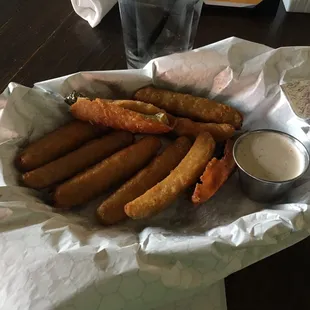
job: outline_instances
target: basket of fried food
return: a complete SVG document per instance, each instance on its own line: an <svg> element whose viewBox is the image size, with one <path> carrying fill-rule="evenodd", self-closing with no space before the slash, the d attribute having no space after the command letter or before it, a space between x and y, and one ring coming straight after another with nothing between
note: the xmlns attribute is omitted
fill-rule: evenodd
<svg viewBox="0 0 310 310"><path fill-rule="evenodd" d="M150 218L169 207L184 191L192 188L191 200L195 206L207 202L227 180L235 168L232 151L235 132L241 128L243 118L241 113L234 108L208 99L149 86L138 90L131 100L90 99L78 94L74 100L68 100L73 120L28 145L20 151L15 160L16 166L21 173L22 182L27 187L39 190L48 190L54 208L69 210L82 205L106 193L112 188L117 189L98 205L96 213L99 222L104 225L113 225L129 218L134 220ZM224 145L220 159L215 153L218 144ZM170 144L163 147L161 137L169 137Z"/></svg>

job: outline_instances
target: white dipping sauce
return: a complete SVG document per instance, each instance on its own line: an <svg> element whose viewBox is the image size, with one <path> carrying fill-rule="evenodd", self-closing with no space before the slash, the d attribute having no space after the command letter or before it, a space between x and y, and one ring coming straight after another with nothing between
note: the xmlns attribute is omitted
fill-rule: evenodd
<svg viewBox="0 0 310 310"><path fill-rule="evenodd" d="M298 176L303 172L304 166L303 155L290 139L284 135L273 132L255 132L244 137L237 146L235 156L240 166L248 173L258 178L270 181L286 181L294 178Z"/></svg>

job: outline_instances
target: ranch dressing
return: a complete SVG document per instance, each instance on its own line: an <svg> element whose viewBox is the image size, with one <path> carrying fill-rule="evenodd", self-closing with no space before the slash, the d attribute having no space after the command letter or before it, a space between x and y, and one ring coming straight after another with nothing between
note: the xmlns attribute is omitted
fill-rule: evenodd
<svg viewBox="0 0 310 310"><path fill-rule="evenodd" d="M236 151L236 158L240 166L248 173L255 177L269 181L286 181L294 178L300 175L303 170L303 158L301 153L298 148L294 145L288 137L274 132L257 132L244 137L240 142Z"/></svg>

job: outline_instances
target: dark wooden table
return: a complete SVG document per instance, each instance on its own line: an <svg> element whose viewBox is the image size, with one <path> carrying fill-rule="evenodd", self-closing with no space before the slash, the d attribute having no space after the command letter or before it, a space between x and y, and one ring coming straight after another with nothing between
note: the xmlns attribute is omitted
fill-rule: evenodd
<svg viewBox="0 0 310 310"><path fill-rule="evenodd" d="M0 92L11 81L18 82L30 87L34 82L52 78L83 70L101 70L122 69L126 66L119 15L117 7L113 8L103 20L99 26L93 29L74 13L69 0L62 0L44 1L44 7L41 0L0 0ZM228 306L228 310L265 310L278 309L285 310L310 308L310 300L308 296L310 289L310 261L308 256L310 252L310 237L296 245L230 276L226 280L226 290ZM203 9L195 45L202 46L231 36L235 36L265 44L275 48L280 46L299 45L310 45L310 14L300 14L286 13L281 2L279 8L275 16L268 14L268 8L263 8L260 14L252 14L247 11L207 7ZM267 0L271 2L278 0Z"/></svg>

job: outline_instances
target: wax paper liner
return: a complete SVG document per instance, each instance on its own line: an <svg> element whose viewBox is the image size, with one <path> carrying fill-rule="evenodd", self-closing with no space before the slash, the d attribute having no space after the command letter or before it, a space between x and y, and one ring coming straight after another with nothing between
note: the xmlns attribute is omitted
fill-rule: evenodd
<svg viewBox="0 0 310 310"><path fill-rule="evenodd" d="M151 61L145 69L103 72L84 72L48 81L37 83L33 89L11 83L0 97L0 163L1 167L0 184L0 273L0 309L9 309L188 309L225 309L225 299L223 295L223 280L226 276L306 238L310 232L310 214L309 209L310 193L309 172L293 188L277 205L254 203L245 197L239 187L237 174L233 175L225 185L208 203L199 207L192 206L188 201L188 193L184 193L169 209L148 221L128 221L120 225L108 228L100 227L94 219L94 211L103 197L69 213L59 213L43 203L43 194L20 186L19 175L13 165L13 159L19 148L70 119L68 108L63 102L63 97L75 89L86 95L114 98L129 98L136 89L151 83L156 85L212 98L237 107L245 114L244 129L270 128L283 130L298 138L309 148L309 125L297 120L279 86L293 79L310 79L310 47L291 47L274 50L268 47L236 38L230 38L187 53L168 56Z"/></svg>

